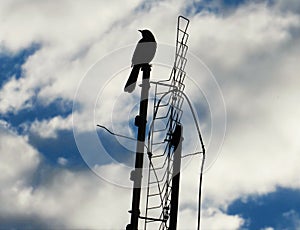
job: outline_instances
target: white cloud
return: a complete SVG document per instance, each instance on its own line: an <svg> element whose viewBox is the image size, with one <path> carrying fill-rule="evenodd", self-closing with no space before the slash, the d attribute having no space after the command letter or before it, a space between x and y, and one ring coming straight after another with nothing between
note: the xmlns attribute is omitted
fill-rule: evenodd
<svg viewBox="0 0 300 230"><path fill-rule="evenodd" d="M300 229L300 218L299 213L298 213L294 210L293 209L286 212L281 215L289 222L291 226L289 226L293 229L298 230Z"/></svg>
<svg viewBox="0 0 300 230"><path fill-rule="evenodd" d="M57 163L63 166L67 165L68 164L68 160L67 159L63 157L59 157L57 160Z"/></svg>
<svg viewBox="0 0 300 230"><path fill-rule="evenodd" d="M260 229L262 230L274 230L274 228L272 227L266 227L264 228Z"/></svg>
<svg viewBox="0 0 300 230"><path fill-rule="evenodd" d="M2 206L0 210L1 216L9 214L12 215L16 215L24 213L25 209L23 209L28 194L32 188L23 186L31 182L30 179L38 166L41 160L39 154L32 146L28 145L26 138L17 136L13 133L5 131L3 128L0 128L0 137L1 135L0 144L0 166L1 174L0 179L1 189L0 198Z"/></svg>
<svg viewBox="0 0 300 230"><path fill-rule="evenodd" d="M12 77L2 88L0 92L0 113L15 112L15 108L21 109L30 107L31 105L31 97L34 96L33 92L31 91L26 91L22 86L24 82L24 79L16 80L16 78ZM18 95L22 95L22 97L20 96L15 96Z"/></svg>
<svg viewBox="0 0 300 230"><path fill-rule="evenodd" d="M89 172L79 172L61 171L48 182L34 191L32 198L35 203L35 208L45 220L47 222L52 219L61 225L70 228L87 228L91 229L116 228L121 228L126 225L127 217L128 217L127 210L130 195L129 190L119 188L106 183L94 175ZM119 216L113 221L107 217L111 215Z"/></svg>
<svg viewBox="0 0 300 230"><path fill-rule="evenodd" d="M1 182L8 182L12 180L18 180L22 183L23 179L19 180L19 177L23 178L27 178L33 172L34 168L38 165L40 160L37 151L26 143L26 139L22 137L17 137L12 133L8 133L4 132L1 127L0 133L1 135L0 145L1 151L1 162L7 162L5 163L1 163Z"/></svg>
<svg viewBox="0 0 300 230"><path fill-rule="evenodd" d="M231 14L224 16L211 13L201 13L193 17L191 21L191 25L195 24L197 26L191 26L191 34L190 49L206 62L213 70L221 68L223 71L239 69L247 66L247 62L250 57L258 58L257 61L265 57L262 56L258 57L257 54L264 55L271 55L278 46L282 45L291 39L290 28L299 26L299 17L294 14L279 12L269 7L265 4L250 4L239 8ZM233 76L227 76L232 78Z"/></svg>
<svg viewBox="0 0 300 230"><path fill-rule="evenodd" d="M114 1L107 2L105 1L79 1L75 2L67 0L65 1L37 2L33 0L21 1L1 2L1 17L3 22L3 27L1 36L3 45L12 50L16 50L27 47L33 42L42 42L43 44L58 45L65 51L74 52L78 45L87 45L88 42L101 38L101 35L111 28L111 26L130 13L137 5L140 1L133 1L129 3Z"/></svg>
<svg viewBox="0 0 300 230"><path fill-rule="evenodd" d="M36 120L28 125L27 125L26 129L31 132L39 135L43 138L56 138L57 136L57 132L63 130L71 130L72 128L72 116L70 115L66 117L57 116L52 118L48 120L44 120L40 121Z"/></svg>
<svg viewBox="0 0 300 230"><path fill-rule="evenodd" d="M220 230L235 230L240 229L240 228L244 222L242 218L237 215L229 215L224 213L218 209L210 208L204 210L202 214L201 225L201 229ZM181 229L195 229L197 225L196 220L197 220L197 216L194 210L186 209L181 211L181 215L179 218L178 228ZM185 221L181 221L181 219L183 220Z"/></svg>
<svg viewBox="0 0 300 230"><path fill-rule="evenodd" d="M130 190L118 187L105 182L97 177L89 171L82 171L74 172L66 170L50 169L46 171L48 175L41 179L39 184L32 186L33 173L40 167L41 158L38 152L28 144L26 138L1 130L0 153L1 160L0 165L1 173L0 182L1 186L0 199L1 202L0 213L1 218L5 217L16 221L25 217L34 222L39 220L51 227L84 228L100 229L103 228L121 228L125 226L128 217L127 210L130 206ZM112 221L106 217L107 213L118 216L116 220ZM123 177L127 179L127 175L121 174L118 176ZM60 158L60 162L66 162L66 159Z"/></svg>
<svg viewBox="0 0 300 230"><path fill-rule="evenodd" d="M297 13L299 13L300 11L300 6L299 1L295 0L279 0L275 1L275 3L277 8L278 6L279 10L290 11Z"/></svg>

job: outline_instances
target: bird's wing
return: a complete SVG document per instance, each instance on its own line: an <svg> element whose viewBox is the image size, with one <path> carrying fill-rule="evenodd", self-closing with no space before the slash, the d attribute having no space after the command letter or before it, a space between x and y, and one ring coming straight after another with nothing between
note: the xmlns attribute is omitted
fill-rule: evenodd
<svg viewBox="0 0 300 230"><path fill-rule="evenodd" d="M156 42L144 42L142 38L138 43L134 52L132 59L132 65L142 64L151 62L155 54L156 50Z"/></svg>

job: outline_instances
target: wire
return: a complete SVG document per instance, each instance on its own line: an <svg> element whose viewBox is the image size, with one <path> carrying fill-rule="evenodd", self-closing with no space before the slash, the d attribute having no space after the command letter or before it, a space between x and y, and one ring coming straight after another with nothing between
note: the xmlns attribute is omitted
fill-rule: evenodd
<svg viewBox="0 0 300 230"><path fill-rule="evenodd" d="M182 158L189 157L190 156L197 155L202 153L204 152L197 152L193 153L187 154L181 157Z"/></svg>
<svg viewBox="0 0 300 230"><path fill-rule="evenodd" d="M203 154L200 171L199 183L198 202L198 207L197 226L197 230L200 230L201 218L201 209L202 191L203 173L205 160L206 156L205 148L203 140L201 135L200 128L198 122L196 118L195 112L192 107L192 105L189 99L185 93L183 92L182 92L188 103L193 116L194 121L196 126L199 138L202 148Z"/></svg>
<svg viewBox="0 0 300 230"><path fill-rule="evenodd" d="M115 136L117 136L131 140L136 141L136 139L135 138L124 136L126 135L117 134L109 130L109 129L102 125L97 124L97 126L104 129L111 134Z"/></svg>
<svg viewBox="0 0 300 230"><path fill-rule="evenodd" d="M136 141L137 141L135 138L129 137L126 136L121 134L117 134L113 132L104 126L102 125L97 124L97 126L104 129L109 133L115 136L117 136L131 140ZM144 146L147 150L148 152L148 147L145 143Z"/></svg>
<svg viewBox="0 0 300 230"><path fill-rule="evenodd" d="M97 124L97 126L104 129L109 133L115 136L117 136L131 140L136 141L138 141L134 138L125 136L125 135L115 133L109 130L109 129L102 125ZM145 143L144 146L147 150L148 152L148 147Z"/></svg>

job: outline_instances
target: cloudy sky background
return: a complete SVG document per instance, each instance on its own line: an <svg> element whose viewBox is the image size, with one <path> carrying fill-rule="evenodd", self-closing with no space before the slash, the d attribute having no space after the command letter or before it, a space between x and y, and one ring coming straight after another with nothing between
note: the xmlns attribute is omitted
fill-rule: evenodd
<svg viewBox="0 0 300 230"><path fill-rule="evenodd" d="M300 4L297 0L259 1L177 1L173 0L159 1L53 1L15 0L0 2L0 117L1 121L0 138L0 228L52 229L57 228L124 229L129 220L131 193L129 177L130 168L114 161L99 160L97 169L104 178L100 178L88 168L77 148L73 133L73 126L89 152L93 152L93 145L89 143L88 134L95 131L93 116L84 109L90 108L99 92L87 91L78 99L76 92L89 69L98 61L112 56L114 61L104 71L120 72L117 51L113 57L112 52L132 45L140 38L137 29L148 28L152 30L160 44L174 45L177 15L182 14L190 19L190 51L204 62L213 73L223 94L227 115L227 129L223 145L217 160L205 173L203 189L204 194L202 220L203 229L300 229L300 188L299 171L300 157L299 92L300 28ZM197 160L185 167L182 183L179 226L183 229L196 229L196 196L198 169ZM108 79L99 77L98 82L87 82L99 91L106 82L112 94L117 96L105 102L101 111L97 111L97 119L104 123L110 111L110 102L122 104L123 96L120 92L125 81L121 76L115 80L116 84L108 83ZM118 117L112 120L119 131L129 132L127 117ZM189 95L197 106L197 97L202 98L199 92L193 91ZM130 66L130 56L123 72L126 79ZM105 178L116 178L123 186L108 182ZM110 142L110 136L102 134L111 149L116 146ZM126 99L135 104L135 97L126 95ZM202 80L202 90L211 83ZM80 107L77 111L72 111L73 102ZM76 116L76 124L72 124L72 115ZM203 131L209 121L204 118ZM215 121L217 126L222 124Z"/></svg>

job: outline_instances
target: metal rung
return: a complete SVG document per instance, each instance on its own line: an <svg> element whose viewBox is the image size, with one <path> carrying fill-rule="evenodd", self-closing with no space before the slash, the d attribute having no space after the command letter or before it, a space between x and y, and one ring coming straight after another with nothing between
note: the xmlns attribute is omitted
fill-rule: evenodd
<svg viewBox="0 0 300 230"><path fill-rule="evenodd" d="M161 203L159 206L153 206L149 208L146 209L150 210L157 209L163 206L162 205Z"/></svg>
<svg viewBox="0 0 300 230"><path fill-rule="evenodd" d="M164 222L167 220L161 219L156 218L148 217L139 216L140 219L143 219L153 221L160 221Z"/></svg>
<svg viewBox="0 0 300 230"><path fill-rule="evenodd" d="M157 117L153 120L159 120L167 118L169 111L169 109L166 114L166 115Z"/></svg>
<svg viewBox="0 0 300 230"><path fill-rule="evenodd" d="M149 197L158 196L161 194L159 193L154 193L156 194L152 194L148 195Z"/></svg>
<svg viewBox="0 0 300 230"><path fill-rule="evenodd" d="M156 95L161 95L167 93L169 91L165 91L161 92L157 92Z"/></svg>
<svg viewBox="0 0 300 230"><path fill-rule="evenodd" d="M164 143L164 141L162 142L157 142L151 144L153 145L159 145Z"/></svg>

